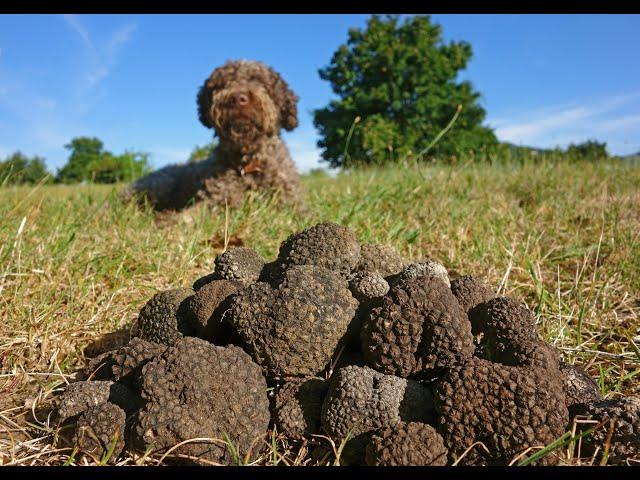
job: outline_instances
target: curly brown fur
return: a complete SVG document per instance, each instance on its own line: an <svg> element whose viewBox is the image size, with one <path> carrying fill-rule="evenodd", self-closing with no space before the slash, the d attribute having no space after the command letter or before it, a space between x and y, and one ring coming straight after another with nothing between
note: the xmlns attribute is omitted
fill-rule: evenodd
<svg viewBox="0 0 640 480"><path fill-rule="evenodd" d="M122 194L125 201L135 198L148 201L156 210L180 210L202 199L217 204L240 205L250 190L279 191L285 201L296 202L299 198L299 177L286 146L279 134L281 128L290 131L297 127L297 97L278 73L271 68L257 61L230 61L213 71L200 88L197 95L198 115L201 122L205 127L213 129L220 142L210 157L198 162L167 166L139 179L127 187Z"/></svg>

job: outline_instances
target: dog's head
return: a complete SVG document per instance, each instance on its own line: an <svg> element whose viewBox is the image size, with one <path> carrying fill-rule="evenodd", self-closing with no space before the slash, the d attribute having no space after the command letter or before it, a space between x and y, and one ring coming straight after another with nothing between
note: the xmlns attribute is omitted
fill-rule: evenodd
<svg viewBox="0 0 640 480"><path fill-rule="evenodd" d="M280 129L292 130L298 125L297 112L297 97L278 73L271 68L258 61L229 61L224 65L215 69L200 88L197 97L199 119L207 128L213 128L223 142L241 147L254 144L260 137L277 135Z"/></svg>

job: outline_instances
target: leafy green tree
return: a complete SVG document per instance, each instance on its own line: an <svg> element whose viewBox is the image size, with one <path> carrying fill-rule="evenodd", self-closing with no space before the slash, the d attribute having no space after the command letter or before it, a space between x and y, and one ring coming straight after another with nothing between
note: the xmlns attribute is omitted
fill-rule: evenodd
<svg viewBox="0 0 640 480"><path fill-rule="evenodd" d="M98 183L114 183L126 181L131 181L151 171L148 154L144 153L127 151L123 154L117 156L105 151L99 160L92 163L88 166L91 181Z"/></svg>
<svg viewBox="0 0 640 480"><path fill-rule="evenodd" d="M567 148L567 153L570 158L580 160L600 160L609 158L609 154L607 150L607 146L606 142L599 142L595 140L588 140L578 144L570 144Z"/></svg>
<svg viewBox="0 0 640 480"><path fill-rule="evenodd" d="M497 140L492 130L482 125L486 113L479 103L480 95L473 88L469 81L458 81L459 72L465 68L472 55L471 45L464 41L443 43L441 26L432 22L429 16L418 15L401 22L398 16L371 16L365 29L349 29L348 41L336 50L329 65L319 71L320 77L329 82L338 99L331 101L327 107L314 111L314 123L322 136L317 145L323 149L322 158L332 166L347 166L359 162L370 163L395 160L422 153L450 123L460 106L461 110L451 128L428 152L434 155L452 155L497 145Z"/></svg>
<svg viewBox="0 0 640 480"><path fill-rule="evenodd" d="M211 156L218 143L215 139L210 142L204 145L200 146L195 146L188 159L188 162L191 163L198 161L203 160Z"/></svg>
<svg viewBox="0 0 640 480"><path fill-rule="evenodd" d="M151 171L149 160L149 154L141 152L127 151L120 155L115 155L105 149L102 141L94 137L77 137L64 147L71 151L68 161L58 173L57 180L64 183L72 183L86 181L101 183L113 183L133 180Z"/></svg>
<svg viewBox="0 0 640 480"><path fill-rule="evenodd" d="M0 161L0 184L13 184L36 183L43 181L48 176L51 178L44 161L42 157L36 156L29 158L18 150L2 161Z"/></svg>
<svg viewBox="0 0 640 480"><path fill-rule="evenodd" d="M95 164L101 160L106 153L103 148L103 142L95 137L77 137L72 139L70 143L64 146L71 152L68 161L58 172L56 180L65 183L72 183L91 180L90 166Z"/></svg>

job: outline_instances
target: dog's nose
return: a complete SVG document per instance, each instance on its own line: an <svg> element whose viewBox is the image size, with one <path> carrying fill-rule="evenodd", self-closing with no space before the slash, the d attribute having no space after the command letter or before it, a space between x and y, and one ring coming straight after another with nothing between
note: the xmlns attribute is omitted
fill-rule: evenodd
<svg viewBox="0 0 640 480"><path fill-rule="evenodd" d="M237 103L237 104L242 106L247 104L249 103L249 99L248 96L242 93L235 95L235 99Z"/></svg>

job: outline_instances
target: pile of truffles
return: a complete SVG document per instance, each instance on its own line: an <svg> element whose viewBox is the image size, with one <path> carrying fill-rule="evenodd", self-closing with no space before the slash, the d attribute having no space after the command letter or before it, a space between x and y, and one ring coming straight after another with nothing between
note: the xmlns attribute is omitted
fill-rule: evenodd
<svg viewBox="0 0 640 480"><path fill-rule="evenodd" d="M596 384L585 372L562 361L557 351L538 336L534 315L517 299L495 295L494 290L478 278L466 276L450 279L446 267L431 258L411 264L389 246L360 243L350 229L331 223L321 223L289 237L281 244L277 258L269 263L249 247L232 248L216 258L214 272L195 281L192 287L159 292L142 307L129 343L93 357L83 373L57 398L57 416L78 453L113 462L125 451L164 452L185 462L231 464L239 458L252 461L260 457L273 428L288 441L320 445L328 437L340 451L341 465L508 465L540 450L568 432L579 415L578 430L597 428L580 440L580 456L602 455L605 444L608 464L623 464L640 455L640 398L603 399ZM565 448L538 457L536 465L561 464Z"/></svg>

